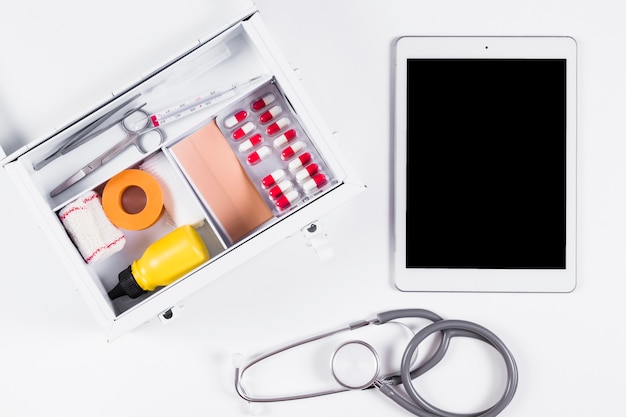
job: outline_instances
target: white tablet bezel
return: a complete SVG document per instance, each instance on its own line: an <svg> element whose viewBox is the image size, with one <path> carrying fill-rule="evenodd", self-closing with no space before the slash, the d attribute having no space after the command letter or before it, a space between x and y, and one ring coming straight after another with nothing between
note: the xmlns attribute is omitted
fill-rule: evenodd
<svg viewBox="0 0 626 417"><path fill-rule="evenodd" d="M577 255L577 160L576 89L577 45L572 37L432 37L401 37L394 44L395 77L394 144L395 153L393 210L392 267L393 284L401 291L482 292L570 292L576 287ZM485 58L520 59L566 59L566 256L565 269L486 269L406 268L406 257L406 146L407 60L412 58L467 59Z"/></svg>

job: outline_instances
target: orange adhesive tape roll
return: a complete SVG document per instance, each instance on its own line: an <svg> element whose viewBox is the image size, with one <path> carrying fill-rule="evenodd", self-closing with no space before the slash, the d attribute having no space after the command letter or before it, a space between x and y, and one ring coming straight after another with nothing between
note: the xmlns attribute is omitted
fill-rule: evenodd
<svg viewBox="0 0 626 417"><path fill-rule="evenodd" d="M162 191L156 179L145 171L134 169L129 169L121 172L110 179L105 186L102 195L102 204L105 214L113 224L120 228L128 230L142 230L154 224L159 218L163 209L163 198ZM124 195L128 190L135 187L139 189L145 194L145 204L138 212L133 212L125 208L124 201Z"/></svg>

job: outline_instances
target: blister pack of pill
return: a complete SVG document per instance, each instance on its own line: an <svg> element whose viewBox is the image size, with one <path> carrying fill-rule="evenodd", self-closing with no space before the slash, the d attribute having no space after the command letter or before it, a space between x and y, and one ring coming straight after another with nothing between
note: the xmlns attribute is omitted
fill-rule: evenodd
<svg viewBox="0 0 626 417"><path fill-rule="evenodd" d="M246 172L277 217L281 216L330 186L334 181L331 171L300 124L290 105L273 80L220 112L215 120Z"/></svg>

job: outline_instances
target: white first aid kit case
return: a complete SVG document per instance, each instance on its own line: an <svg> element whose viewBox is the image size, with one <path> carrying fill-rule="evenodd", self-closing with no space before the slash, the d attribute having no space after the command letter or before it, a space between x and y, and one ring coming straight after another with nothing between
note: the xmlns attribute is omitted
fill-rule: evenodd
<svg viewBox="0 0 626 417"><path fill-rule="evenodd" d="M190 43L190 47L142 74L137 81L122 87L104 101L84 111L73 120L41 138L27 138L21 143L2 143L1 165L14 183L73 280L111 341L181 304L186 297L285 238L303 229L364 188L345 158L334 137L315 110L288 61L278 51L253 2L241 1L215 6L216 14L207 19L206 36ZM176 252L183 243L170 236L179 229L193 229L208 255L190 258ZM127 275L135 275L130 289ZM171 275L175 277L169 282L160 281ZM55 97L43 97L52 103Z"/></svg>

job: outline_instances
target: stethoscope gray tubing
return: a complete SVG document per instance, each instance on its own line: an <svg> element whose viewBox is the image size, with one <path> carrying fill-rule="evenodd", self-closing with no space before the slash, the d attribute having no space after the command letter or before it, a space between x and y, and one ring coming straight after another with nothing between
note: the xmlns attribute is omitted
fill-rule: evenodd
<svg viewBox="0 0 626 417"><path fill-rule="evenodd" d="M375 386L384 394L406 410L420 417L493 417L499 414L510 403L517 389L518 377L517 366L513 356L506 346L497 336L487 329L475 323L459 320L442 320L427 326L417 333L409 343L403 355L401 365L401 379L403 387L413 402L401 396L393 389L392 384L387 384L381 381L375 382ZM473 413L454 413L438 408L424 400L417 392L411 380L426 372L421 367L411 372L410 367L412 357L419 344L423 342L427 337L436 332L443 332L444 336L440 343L440 348L445 342L444 353L450 340L454 337L466 337L478 339L490 345L498 351L504 360L507 371L507 380L504 392L498 401L488 409Z"/></svg>
<svg viewBox="0 0 626 417"><path fill-rule="evenodd" d="M517 388L518 372L514 358L506 346L494 333L475 323L458 320L444 320L434 312L423 309L401 309L380 313L373 319L356 322L345 327L308 338L288 345L255 358L244 366L235 368L235 385L237 393L245 400L251 402L271 402L284 401L314 397L348 391L349 387L311 393L278 397L254 397L248 394L243 386L242 379L247 369L263 360L292 348L343 332L353 330L373 324L378 325L402 318L421 318L434 322L423 328L412 338L404 352L401 363L400 373L379 377L368 388L377 388L384 394L403 408L419 417L493 417L500 413L511 401ZM490 345L500 353L504 360L507 371L507 381L505 391L497 402L489 408L479 412L462 414L449 412L434 406L423 399L417 392L411 381L430 370L442 360L453 337L467 337L477 339ZM441 332L441 338L435 352L418 367L410 370L415 351L420 344L431 335ZM410 401L392 387L399 384L403 385Z"/></svg>

